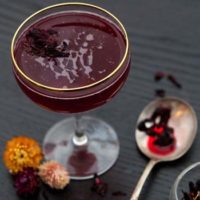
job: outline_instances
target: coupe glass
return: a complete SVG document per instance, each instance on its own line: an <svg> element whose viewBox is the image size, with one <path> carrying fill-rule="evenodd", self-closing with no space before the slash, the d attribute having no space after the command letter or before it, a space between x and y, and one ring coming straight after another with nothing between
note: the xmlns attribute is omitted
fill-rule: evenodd
<svg viewBox="0 0 200 200"><path fill-rule="evenodd" d="M18 84L24 93L34 102L43 107L57 112L74 113L80 113L100 106L109 101L120 89L123 85L128 75L130 67L130 55L128 38L124 27L120 21L112 14L108 11L104 9L94 5L83 3L63 3L47 7L35 13L26 19L19 27L14 35L11 46L11 55L13 63L13 72ZM78 179L78 180L90 178L97 174L102 174L112 167L118 157L119 151L119 142L115 130L107 123L100 119L88 116L79 116L74 115L57 123L50 128L44 139L43 148L45 159L50 160L56 160L66 167L72 179ZM66 46L71 54L52 59L52 55L46 60L41 56L34 59L42 65L34 68L35 65L29 60L30 56L27 52L20 52L25 46L20 46L20 42L24 36L32 28L31 34L33 34L33 26L43 23L43 30L52 20L56 20L58 16L64 17L54 26L55 30L43 34L39 29L35 32L52 37L59 35L56 31L68 26L66 37L62 44L62 50ZM106 44L101 43L99 38L103 37L111 37ZM62 85L67 77L72 85ZM73 38L75 33L78 29L82 29L82 32L77 34L77 38ZM112 40L118 41L117 45L113 48ZM57 81L52 82L52 72L55 76ZM97 54L95 58L95 52L102 50L102 55ZM89 29L93 31L94 35L87 33ZM70 45L76 47L71 53ZM38 49L36 49L39 53L47 53ZM92 61L96 63L95 67L91 65ZM56 63L59 63L59 69L56 69ZM116 52L120 52L120 55L116 56ZM95 35L100 30L101 34ZM77 75L83 73L77 79ZM70 61L72 66L67 65ZM73 66L74 58L76 62ZM63 36L61 31L58 33ZM117 37L121 38L119 42ZM84 59L87 53L86 61ZM80 38L84 38L82 42ZM111 56L112 60L108 60ZM88 61L87 64L82 63ZM93 74L94 78L89 74ZM45 47L41 46L41 49Z"/></svg>
<svg viewBox="0 0 200 200"><path fill-rule="evenodd" d="M189 182L193 182L195 185L196 181L200 180L200 162L198 162L191 165L181 172L180 174L175 181L175 182L171 190L170 196L169 200L182 200L183 198L183 191L187 193L189 193ZM197 194L195 198L194 196L194 200L196 200L200 198L200 192L198 196Z"/></svg>

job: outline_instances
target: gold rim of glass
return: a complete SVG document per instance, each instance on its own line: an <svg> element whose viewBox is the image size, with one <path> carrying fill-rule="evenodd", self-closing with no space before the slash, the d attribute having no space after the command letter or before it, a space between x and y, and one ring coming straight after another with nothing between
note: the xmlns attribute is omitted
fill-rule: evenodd
<svg viewBox="0 0 200 200"><path fill-rule="evenodd" d="M114 15L110 12L105 9L95 5L86 3L76 2L71 2L69 3L62 3L49 6L42 9L34 13L23 21L14 34L11 44L11 55L14 66L19 73L27 80L38 87L54 91L72 91L86 89L92 87L101 83L105 81L115 75L118 71L123 65L128 55L129 49L129 45L128 36L126 31L123 25L119 19ZM17 63L15 59L14 52L14 47L17 36L22 27L30 20L35 16L45 11L56 7L69 6L71 6L69 5L75 6L77 5L89 7L98 9L99 10L104 12L110 16L115 20L116 20L123 32L125 38L126 46L124 55L119 64L112 72L103 78L102 79L90 84L84 86L71 88L60 88L52 87L45 85L42 84L34 80L25 74L20 68Z"/></svg>

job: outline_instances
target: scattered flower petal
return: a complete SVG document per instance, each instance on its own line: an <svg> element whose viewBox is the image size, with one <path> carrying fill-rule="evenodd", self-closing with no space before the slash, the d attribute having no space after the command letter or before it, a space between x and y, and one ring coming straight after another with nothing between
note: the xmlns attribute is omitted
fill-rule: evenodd
<svg viewBox="0 0 200 200"><path fill-rule="evenodd" d="M94 176L94 181L93 185L91 189L92 191L97 193L99 195L103 197L105 196L108 190L108 184L102 181L97 175L96 173Z"/></svg>
<svg viewBox="0 0 200 200"><path fill-rule="evenodd" d="M154 76L154 80L157 82L164 78L166 75L164 72L159 71L157 72L156 72Z"/></svg>
<svg viewBox="0 0 200 200"><path fill-rule="evenodd" d="M168 80L174 84L177 88L181 89L182 87L182 86L175 77L176 76L174 76L170 74L168 76Z"/></svg>
<svg viewBox="0 0 200 200"><path fill-rule="evenodd" d="M156 89L155 92L155 96L160 97L162 98L166 96L166 91L162 89Z"/></svg>

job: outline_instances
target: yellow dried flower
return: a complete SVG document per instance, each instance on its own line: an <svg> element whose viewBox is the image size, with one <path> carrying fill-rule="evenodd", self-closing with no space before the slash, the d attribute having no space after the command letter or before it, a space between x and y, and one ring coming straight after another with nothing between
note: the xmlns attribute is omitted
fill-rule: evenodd
<svg viewBox="0 0 200 200"><path fill-rule="evenodd" d="M41 149L39 145L36 141L32 139L27 137L19 136L20 137L15 137L13 138L7 142L3 157L5 166L9 169L10 173L15 174L23 170L23 168L28 167L37 168L40 164L41 161L43 157Z"/></svg>
<svg viewBox="0 0 200 200"><path fill-rule="evenodd" d="M43 182L50 186L51 188L58 189L62 189L67 185L69 184L70 180L68 173L63 166L58 163L59 162L53 161L48 161L41 165L40 165L39 169L39 173L38 173Z"/></svg>

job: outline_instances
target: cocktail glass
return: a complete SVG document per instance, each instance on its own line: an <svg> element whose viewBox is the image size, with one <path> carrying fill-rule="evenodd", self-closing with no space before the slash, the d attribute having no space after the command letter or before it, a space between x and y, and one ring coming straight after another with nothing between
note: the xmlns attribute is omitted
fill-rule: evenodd
<svg viewBox="0 0 200 200"><path fill-rule="evenodd" d="M120 89L123 85L128 75L130 67L130 54L128 37L124 27L120 21L112 14L108 11L100 7L94 5L83 3L63 3L47 7L35 13L26 19L19 27L14 35L11 46L11 55L13 63L13 72L18 84L24 93L34 102L43 107L57 112L74 113L80 113L100 106L109 101ZM47 160L56 160L65 166L69 172L72 179L78 179L78 180L90 178L95 174L102 174L112 167L117 159L119 152L119 142L115 131L109 124L100 119L87 116L76 116L74 117L69 117L57 123L50 128L45 137L43 144L44 155Z"/></svg>

